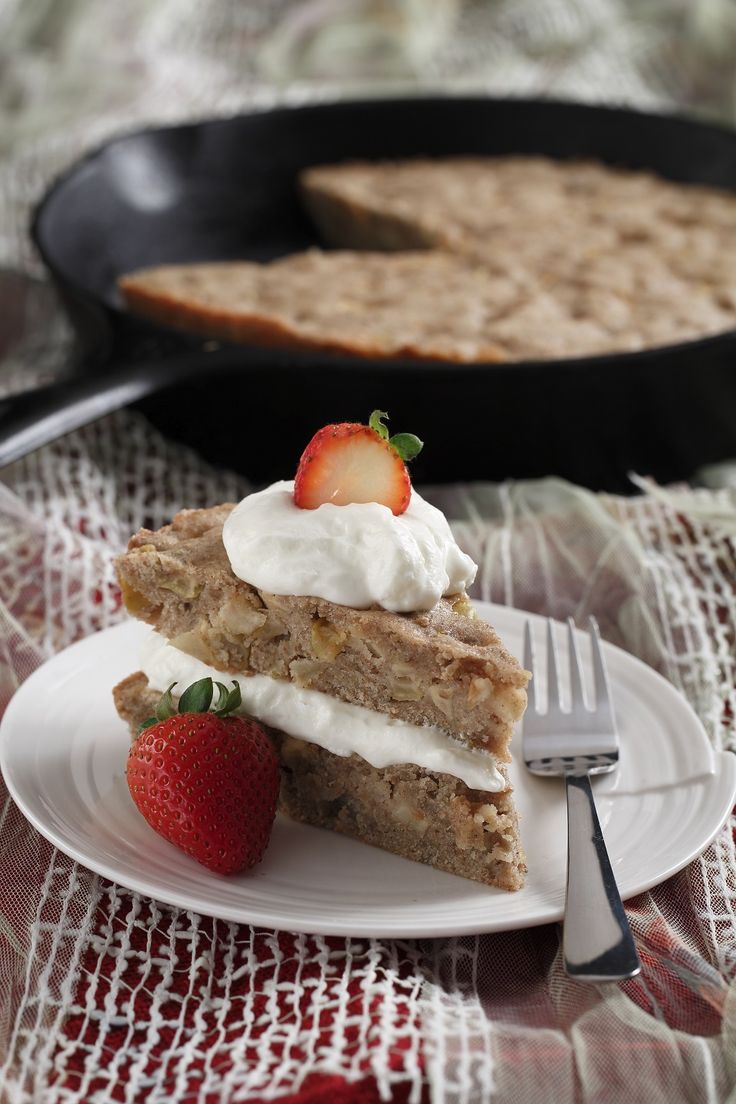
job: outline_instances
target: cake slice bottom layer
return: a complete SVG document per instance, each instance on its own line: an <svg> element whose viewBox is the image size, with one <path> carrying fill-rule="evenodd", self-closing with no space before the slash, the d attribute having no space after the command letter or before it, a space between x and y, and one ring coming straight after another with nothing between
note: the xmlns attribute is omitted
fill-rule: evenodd
<svg viewBox="0 0 736 1104"><path fill-rule="evenodd" d="M375 769L358 755L341 756L275 729L268 730L281 758L280 811L298 821L336 831L388 851L485 884L509 890L521 889L526 869L510 787L497 793L469 789L460 779L407 764ZM150 689L145 675L138 671L116 687L114 693L116 708L135 736L142 721L151 715L161 694Z"/></svg>

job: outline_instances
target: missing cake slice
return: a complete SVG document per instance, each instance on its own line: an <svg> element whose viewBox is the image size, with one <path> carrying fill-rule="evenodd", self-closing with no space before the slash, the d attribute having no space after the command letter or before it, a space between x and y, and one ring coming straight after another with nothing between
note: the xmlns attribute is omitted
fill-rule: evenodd
<svg viewBox="0 0 736 1104"><path fill-rule="evenodd" d="M508 775L509 740L525 706L528 677L488 624L476 617L463 585L474 567L455 545L444 517L412 490L408 508L396 514L378 501L300 509L291 483L281 483L233 505L179 513L168 527L136 534L117 565L123 598L129 613L155 628L139 671L115 688L116 709L135 733L162 690L206 676L240 683L244 710L268 726L282 766L280 809L298 820L339 831L396 853L492 885L514 890L522 886L525 867ZM426 608L407 611L348 603L306 593L279 593L258 583L285 570L291 589L337 590L344 599L346 561L372 586L385 586L384 574L398 573L411 606L420 601ZM410 551L413 573L391 561L388 534L399 531ZM436 572L441 548L441 592L434 601L421 571ZM425 568L414 562L421 553L421 540L428 541ZM380 569L372 581L367 565L377 558Z"/></svg>

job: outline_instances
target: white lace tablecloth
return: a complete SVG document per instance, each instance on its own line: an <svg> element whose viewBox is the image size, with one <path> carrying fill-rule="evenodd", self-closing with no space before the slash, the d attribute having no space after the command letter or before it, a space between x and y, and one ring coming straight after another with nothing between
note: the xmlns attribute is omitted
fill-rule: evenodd
<svg viewBox="0 0 736 1104"><path fill-rule="evenodd" d="M671 880L627 904L642 961L642 976L619 986L576 985L563 974L557 925L503 934L420 943L311 937L252 929L160 905L95 876L46 844L0 789L0 1098L12 1102L222 1102L278 1099L363 1104L379 1100L471 1104L594 1101L728 1101L736 1090L736 858L732 820L700 859ZM0 0L0 263L17 273L41 273L26 236L28 210L53 175L83 149L124 126L353 91L452 83L453 88L573 95L663 107L679 101L730 118L736 21L729 0L642 6L620 0L450 4L423 35L420 2L313 3L306 19L293 4L133 0L127 5L88 5L78 0ZM660 670L692 701L714 746L735 749L736 490L662 490L644 483L632 499L604 497L550 479L536 483L444 488L436 492L461 542L480 564L477 596L583 622L593 612L606 636ZM237 498L248 488L244 478L210 469L197 456L161 439L137 414L123 411L38 452L4 472L0 492L0 705L32 670L61 647L123 617L111 561L137 527L164 524L177 509ZM0 304L1 394L63 373L69 352L70 332L46 290L9 274ZM375 58L355 29L367 14L396 40L391 66L376 86ZM335 40L354 53L349 75L336 63ZM325 39L325 18L340 7L343 19ZM385 11L402 10L398 34Z"/></svg>

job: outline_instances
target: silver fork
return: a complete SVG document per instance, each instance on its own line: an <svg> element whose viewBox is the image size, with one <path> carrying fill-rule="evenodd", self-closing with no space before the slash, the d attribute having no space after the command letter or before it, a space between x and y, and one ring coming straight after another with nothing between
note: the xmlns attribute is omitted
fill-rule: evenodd
<svg viewBox="0 0 736 1104"><path fill-rule="evenodd" d="M534 775L565 776L568 820L567 881L563 938L564 969L571 977L583 981L616 981L635 976L640 970L640 963L607 853L596 810L589 775L612 771L618 763L618 735L597 624L593 618L589 619L594 676L595 708L587 708L578 647L572 619L568 621L571 691L569 712L562 709L559 669L553 621L547 621L547 712L539 712L533 635L529 620L525 625L524 665L533 675L529 690L529 705L523 720L522 750L526 766Z"/></svg>

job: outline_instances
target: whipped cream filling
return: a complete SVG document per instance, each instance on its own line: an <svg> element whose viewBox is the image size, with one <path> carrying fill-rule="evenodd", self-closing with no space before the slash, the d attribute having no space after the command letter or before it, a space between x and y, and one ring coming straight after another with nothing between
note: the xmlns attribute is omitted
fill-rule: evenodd
<svg viewBox="0 0 736 1104"><path fill-rule="evenodd" d="M142 646L141 667L153 689L163 692L175 681L180 692L193 682L206 676L230 686L236 680L243 696L241 711L272 727L341 756L357 755L376 768L409 763L425 769L459 778L471 789L498 792L507 786L493 756L482 750L465 748L436 726L417 726L363 707L349 704L316 690L299 687L289 682L264 675L237 676L219 671L175 647L153 630Z"/></svg>
<svg viewBox="0 0 736 1104"><path fill-rule="evenodd" d="M298 508L293 501L293 481L280 481L243 499L226 519L222 539L234 574L251 585L271 593L316 597L360 609L376 605L395 612L413 612L431 609L443 595L460 592L473 582L478 567L457 545L444 515L413 490L407 511L396 517L389 508L376 502L356 503L342 506L326 503L313 510Z"/></svg>

